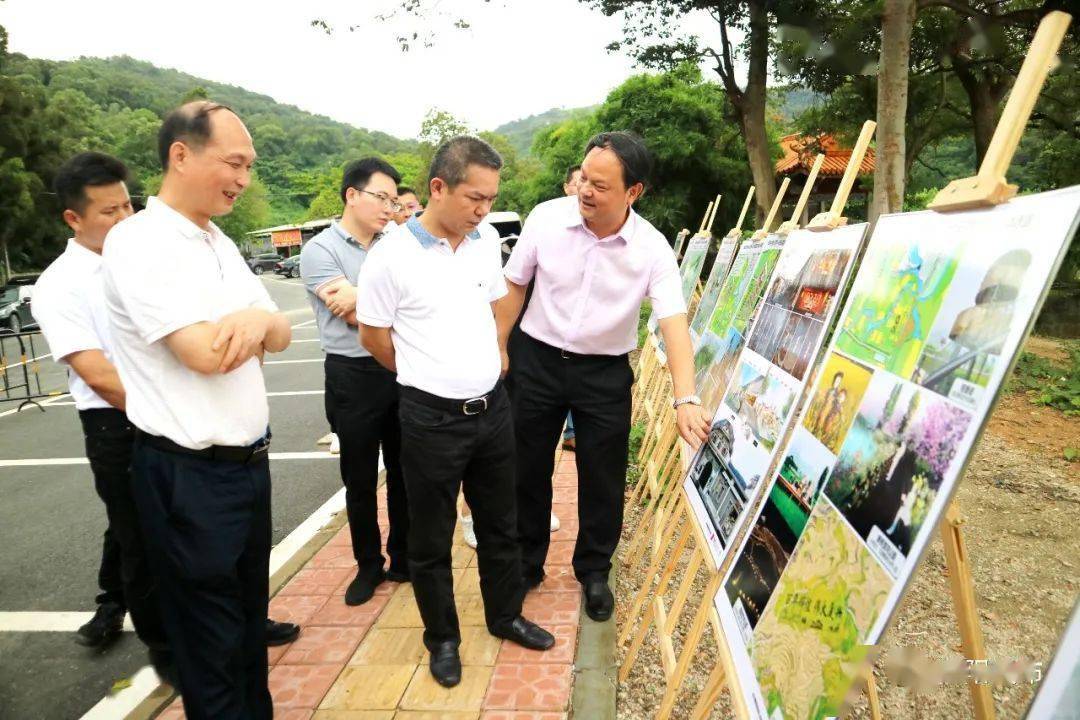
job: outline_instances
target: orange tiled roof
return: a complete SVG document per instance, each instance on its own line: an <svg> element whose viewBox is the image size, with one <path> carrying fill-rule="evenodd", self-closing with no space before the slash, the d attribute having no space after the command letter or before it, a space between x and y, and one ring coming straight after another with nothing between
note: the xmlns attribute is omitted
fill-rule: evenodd
<svg viewBox="0 0 1080 720"><path fill-rule="evenodd" d="M775 164L775 172L779 175L808 174L818 153L824 152L825 159L819 172L819 177L840 177L844 173L852 153L851 148L841 148L832 135L826 134L816 138L807 138L795 133L782 138L780 143L785 155ZM864 156L860 168L860 174L872 174L874 167L875 157L873 148L869 148Z"/></svg>

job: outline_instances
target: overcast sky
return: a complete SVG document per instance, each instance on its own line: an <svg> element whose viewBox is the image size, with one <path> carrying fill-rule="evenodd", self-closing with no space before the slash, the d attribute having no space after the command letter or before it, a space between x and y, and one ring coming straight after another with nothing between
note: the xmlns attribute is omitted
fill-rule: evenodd
<svg viewBox="0 0 1080 720"><path fill-rule="evenodd" d="M447 110L480 131L554 107L574 107L596 104L635 70L626 56L609 54L604 47L621 36L621 19L606 17L577 0L441 0L446 15L421 25L399 21L379 22L373 18L378 11L398 4L387 0L306 0L302 2L257 2L246 0L187 0L183 3L118 0L5 0L0 3L0 23L9 30L9 49L35 57L57 59L124 54L211 80L240 86L356 126L385 131L399 137L415 137L425 112L432 107ZM441 28L434 47L402 53L395 39L397 30ZM319 17L338 28L330 37L309 23ZM452 30L450 22L463 14L474 24L468 31Z"/></svg>

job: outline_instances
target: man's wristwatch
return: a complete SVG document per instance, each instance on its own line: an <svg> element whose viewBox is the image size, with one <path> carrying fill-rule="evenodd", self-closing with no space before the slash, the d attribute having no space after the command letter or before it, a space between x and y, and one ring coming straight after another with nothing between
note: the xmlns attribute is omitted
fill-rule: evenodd
<svg viewBox="0 0 1080 720"><path fill-rule="evenodd" d="M676 398L673 403L673 408L677 409L682 405L689 404L701 406L701 399L696 395L688 395L680 398Z"/></svg>

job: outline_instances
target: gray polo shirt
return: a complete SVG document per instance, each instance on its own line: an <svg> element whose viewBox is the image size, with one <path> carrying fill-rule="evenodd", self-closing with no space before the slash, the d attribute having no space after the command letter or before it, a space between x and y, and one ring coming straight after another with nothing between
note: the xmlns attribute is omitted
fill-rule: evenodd
<svg viewBox="0 0 1080 720"><path fill-rule="evenodd" d="M327 353L350 357L371 357L361 345L358 336L358 328L333 315L315 292L329 282L343 277L355 286L361 268L369 252L344 231L338 222L332 222L330 226L309 240L304 246L301 254L300 271L306 287L308 298L314 312L319 332L322 349ZM377 236L373 243L379 241Z"/></svg>

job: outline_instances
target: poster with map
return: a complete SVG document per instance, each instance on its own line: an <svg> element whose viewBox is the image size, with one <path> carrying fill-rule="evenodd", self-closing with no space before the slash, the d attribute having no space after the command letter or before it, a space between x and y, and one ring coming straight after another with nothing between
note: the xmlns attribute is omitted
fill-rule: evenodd
<svg viewBox="0 0 1080 720"><path fill-rule="evenodd" d="M735 261L717 301L704 327L700 340L695 348L695 364L696 386L704 407L712 413L718 408L724 392L736 368L738 356L744 346L747 332L763 297L785 243L785 236L771 235L762 240L744 243Z"/></svg>
<svg viewBox="0 0 1080 720"><path fill-rule="evenodd" d="M756 719L818 720L836 715L861 663L865 646L879 642L950 499L999 391L1038 312L1076 228L1080 207L1080 186L1017 198L999 207L942 214L928 211L880 217L797 425L779 452L777 469L762 491L763 500L741 541L730 546L716 606L735 665L736 686Z"/></svg>
<svg viewBox="0 0 1080 720"><path fill-rule="evenodd" d="M696 345L699 340L705 325L718 299L731 265L738 242L738 238L724 237L721 242L702 294L701 299L697 306L690 328L692 342Z"/></svg>
<svg viewBox="0 0 1080 720"><path fill-rule="evenodd" d="M756 317L746 333L747 341L736 358L736 368L714 416L708 442L703 444L684 481L684 489L717 565L735 535L775 460L779 443L784 439L806 385L808 369L817 358L837 308L837 297L846 288L852 266L868 227L861 223L822 234L801 230L790 233L765 284L759 309L747 311L747 322ZM743 312L741 308L732 312L733 324Z"/></svg>

